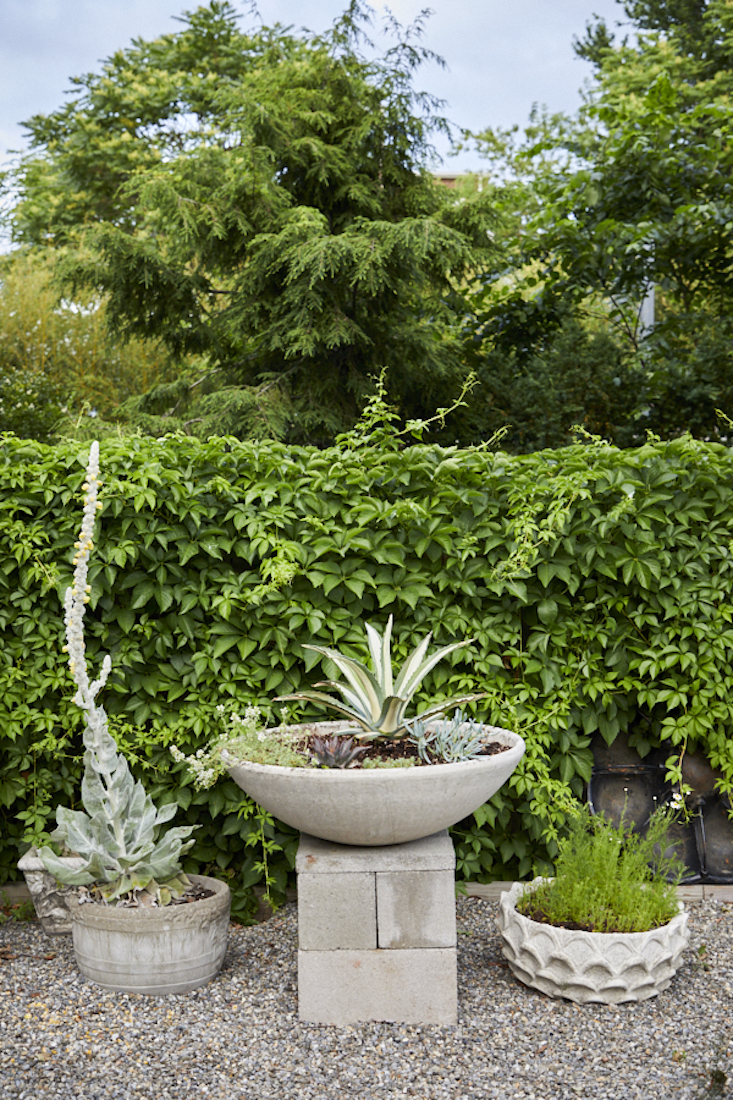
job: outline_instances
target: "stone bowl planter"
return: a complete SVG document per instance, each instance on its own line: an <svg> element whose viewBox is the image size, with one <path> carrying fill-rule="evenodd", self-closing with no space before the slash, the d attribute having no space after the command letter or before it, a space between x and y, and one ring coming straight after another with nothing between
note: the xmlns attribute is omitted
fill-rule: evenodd
<svg viewBox="0 0 733 1100"><path fill-rule="evenodd" d="M235 782L260 805L280 820L306 834L337 843L360 846L378 846L405 843L439 832L466 817L491 797L507 780L518 764L525 750L524 740L514 732L487 726L493 741L509 746L508 751L466 762L405 768L357 769L293 768L231 760L227 768ZM343 721L311 724L310 729L326 736L345 729Z"/></svg>
<svg viewBox="0 0 733 1100"><path fill-rule="evenodd" d="M38 855L35 847L31 847L20 859L18 867L23 873L36 913L46 935L71 934L71 917L65 900L74 896L76 888L58 882L47 869ZM75 868L82 866L84 862L80 857L62 857L62 861L70 867Z"/></svg>
<svg viewBox="0 0 733 1100"><path fill-rule="evenodd" d="M220 880L204 876L190 875L191 881L214 891L214 895L191 903L153 908L120 908L70 900L73 944L77 965L85 977L108 990L156 995L188 992L209 982L221 969L226 949L231 901L229 886Z"/></svg>
<svg viewBox="0 0 733 1100"><path fill-rule="evenodd" d="M534 921L518 913L515 907L520 895L546 880L536 878L531 884L515 883L510 890L502 894L497 921L503 942L502 951L513 973L521 982L552 997L562 997L577 1003L597 1002L607 1004L644 1000L657 995L668 987L681 964L683 951L689 940L688 915L680 901L680 912L666 925L646 932L626 933L600 933L566 929Z"/></svg>

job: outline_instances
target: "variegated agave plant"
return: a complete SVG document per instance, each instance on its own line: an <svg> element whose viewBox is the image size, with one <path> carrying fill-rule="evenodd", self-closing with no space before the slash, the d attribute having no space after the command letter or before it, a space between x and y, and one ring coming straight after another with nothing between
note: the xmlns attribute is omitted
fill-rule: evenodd
<svg viewBox="0 0 733 1100"><path fill-rule="evenodd" d="M335 650L311 644L303 647L319 653L333 662L349 683L322 681L314 686L335 688L341 695L341 699L320 691L305 691L279 697L278 701L307 701L317 703L336 711L360 725L364 732L354 734L360 740L401 739L408 735L405 719L412 697L428 672L449 653L471 643L472 639L453 643L426 657L432 634L428 634L414 649L397 676L392 675L391 644L393 617L389 616L383 636L370 623L365 625L372 666L371 670L362 662L345 656ZM486 692L457 696L432 705L415 718L423 722L443 714L446 710L484 697Z"/></svg>

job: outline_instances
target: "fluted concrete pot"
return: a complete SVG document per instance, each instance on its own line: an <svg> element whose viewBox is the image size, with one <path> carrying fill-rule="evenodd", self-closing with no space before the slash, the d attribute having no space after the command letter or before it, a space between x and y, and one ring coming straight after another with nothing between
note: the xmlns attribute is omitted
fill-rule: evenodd
<svg viewBox="0 0 733 1100"><path fill-rule="evenodd" d="M260 805L280 820L304 833L337 843L360 846L378 846L404 843L432 835L468 816L497 792L516 768L525 750L524 740L515 733L494 727L486 727L493 740L510 747L508 751L466 762L405 768L347 769L297 768L257 764L246 761L229 761L228 770L235 782ZM344 730L344 722L311 723L310 729L326 736Z"/></svg>
<svg viewBox="0 0 733 1100"><path fill-rule="evenodd" d="M108 990L155 995L182 993L195 989L209 982L221 969L226 951L231 899L227 883L206 876L190 875L191 881L214 891L213 896L185 904L151 908L120 908L89 903L79 904L75 900L70 903L74 952L79 969L85 977Z"/></svg>
<svg viewBox="0 0 733 1100"><path fill-rule="evenodd" d="M74 895L76 888L58 882L53 874L48 871L40 858L35 847L31 847L18 862L18 867L23 873L38 918L46 935L71 934L71 917L65 900ZM80 857L62 857L62 862L74 870L85 863Z"/></svg>
<svg viewBox="0 0 733 1100"><path fill-rule="evenodd" d="M644 1000L657 995L668 987L681 964L683 952L689 940L688 915L680 901L679 912L667 925L645 932L623 933L600 933L566 929L534 921L518 913L515 907L521 894L547 880L536 879L530 884L517 883L501 896L497 921L503 942L502 950L514 975L523 983L552 997L562 997L577 1003L597 1002L607 1004Z"/></svg>

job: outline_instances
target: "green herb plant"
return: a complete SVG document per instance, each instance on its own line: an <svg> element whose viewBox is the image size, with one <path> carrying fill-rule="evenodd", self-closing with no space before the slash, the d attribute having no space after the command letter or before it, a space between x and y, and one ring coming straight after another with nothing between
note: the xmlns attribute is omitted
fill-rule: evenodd
<svg viewBox="0 0 733 1100"><path fill-rule="evenodd" d="M245 760L260 764L294 767L308 767L311 763L309 757L296 749L297 727L282 726L272 729L265 729L261 708L251 704L246 705L242 714L235 710L228 711L221 703L217 707L224 730L207 749L200 748L193 754L187 756L175 745L170 746L170 753L176 761L186 765L198 789L210 789L226 772L228 763L238 760Z"/></svg>
<svg viewBox="0 0 733 1100"><path fill-rule="evenodd" d="M554 879L524 893L516 906L520 913L543 923L598 932L642 932L669 923L678 911L675 887L684 872L684 867L667 840L668 831L676 816L670 807L661 807L652 814L644 833L631 831L624 820L617 826L601 815L595 816L583 806L571 822L567 836L560 841Z"/></svg>

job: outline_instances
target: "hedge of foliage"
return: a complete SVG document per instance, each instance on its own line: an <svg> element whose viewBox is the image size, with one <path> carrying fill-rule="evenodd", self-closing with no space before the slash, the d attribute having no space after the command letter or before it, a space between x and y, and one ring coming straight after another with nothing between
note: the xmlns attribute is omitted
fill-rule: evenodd
<svg viewBox="0 0 733 1100"><path fill-rule="evenodd" d="M597 729L608 742L625 730L642 754L666 740L672 757L701 746L729 784L733 777L733 628L733 456L722 446L681 439L624 452L597 442L525 456L404 444L386 427L371 423L325 450L218 439L204 443L184 437L102 441L103 506L91 572L86 652L93 663L109 650L114 670L104 698L116 736L156 800L179 802L179 822L200 824L187 869L213 868L232 879L239 913L246 912L249 888L263 879L265 856L277 891L284 888L298 837L279 823L263 825L231 780L199 792L167 749L172 740L186 752L196 751L217 728L217 704L267 701L324 677L317 657L301 645L313 639L364 656L362 620L382 624L395 613L397 661L430 629L438 645L466 636L477 640L433 670L422 699L478 689L491 692L482 711L493 722L522 732L529 744L525 760L504 790L454 830L460 878L488 881L548 870L570 797L581 797L591 769L590 737ZM79 799L80 721L62 651L61 596L70 578L88 446L28 444L6 435L0 443L0 798L0 881L16 877L15 862L28 841L52 827L55 805Z"/></svg>

